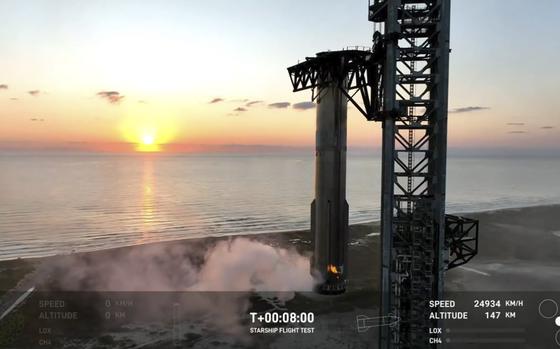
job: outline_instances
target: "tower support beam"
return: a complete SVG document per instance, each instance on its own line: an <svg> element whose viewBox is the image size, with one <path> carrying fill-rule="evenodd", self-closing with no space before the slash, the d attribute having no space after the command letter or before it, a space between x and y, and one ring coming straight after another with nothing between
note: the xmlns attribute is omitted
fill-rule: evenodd
<svg viewBox="0 0 560 349"><path fill-rule="evenodd" d="M383 88L384 92L383 104L385 113L382 122L382 145L381 222L380 277L382 281L380 287L380 313L390 317L393 313L393 303L391 277L393 258L392 254L394 230L393 218L395 205L394 200L394 176L395 136L396 131L395 122L395 114L398 113L399 107L396 97L396 63L398 52L398 35L399 30L397 10L397 6L388 6L387 11L385 38L385 55ZM381 326L379 332L381 349L386 349L392 341L391 336L393 334L387 326Z"/></svg>

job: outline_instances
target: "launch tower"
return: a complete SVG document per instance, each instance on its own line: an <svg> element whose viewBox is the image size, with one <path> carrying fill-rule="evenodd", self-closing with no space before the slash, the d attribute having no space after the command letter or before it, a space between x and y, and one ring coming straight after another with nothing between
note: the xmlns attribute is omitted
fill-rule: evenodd
<svg viewBox="0 0 560 349"><path fill-rule="evenodd" d="M330 281L329 266L332 261L339 270L345 270L338 279L346 279L347 210L339 199L335 211L318 211L317 197L333 197L325 192L340 190L345 186L328 187L317 185L321 180L321 172L333 173L339 180L345 180L345 161L337 161L320 164L322 153L319 144L325 131L320 125L327 114L344 115L344 137L338 138L339 146L346 148L345 114L337 103L322 105L324 96L342 96L354 105L368 120L382 122L382 192L381 196L380 311L382 317L391 316L399 320L397 324L380 328L380 348L428 348L429 327L437 327L437 323L428 320L428 300L442 298L445 270L464 264L476 255L478 247L478 221L445 214L449 59L450 49L450 0L374 0L369 6L368 18L375 24L372 48L325 52L296 65L288 68L294 91L313 89L313 99L317 99L317 161L315 215L312 211L312 228L315 241L314 270L320 270L325 280ZM330 113L324 112L327 105L334 109ZM337 87L339 95L332 90Z"/></svg>

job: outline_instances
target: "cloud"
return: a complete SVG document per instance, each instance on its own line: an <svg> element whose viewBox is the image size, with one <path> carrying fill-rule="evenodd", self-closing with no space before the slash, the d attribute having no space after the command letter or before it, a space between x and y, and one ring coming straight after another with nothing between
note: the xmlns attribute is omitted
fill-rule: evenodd
<svg viewBox="0 0 560 349"><path fill-rule="evenodd" d="M316 103L307 101L309 102L302 102L293 104L293 108L299 110L306 110L315 108L316 104Z"/></svg>
<svg viewBox="0 0 560 349"><path fill-rule="evenodd" d="M6 90L8 89L8 85L4 84L0 84L0 90Z"/></svg>
<svg viewBox="0 0 560 349"><path fill-rule="evenodd" d="M248 102L244 105L247 107L250 107L254 105L257 105L263 103L263 101L261 100L256 100Z"/></svg>
<svg viewBox="0 0 560 349"><path fill-rule="evenodd" d="M555 126L544 126L542 127L540 128L542 129L555 129Z"/></svg>
<svg viewBox="0 0 560 349"><path fill-rule="evenodd" d="M275 300L270 305L276 307L293 298L296 291L311 292L318 281L313 278L309 271L309 255L300 253L292 248L280 248L245 238L235 238L208 244L154 244L112 253L84 255L80 254L64 256L39 265L38 282L49 290L72 291L131 292L174 292L168 297L163 293L155 297L143 297L142 312L148 312L152 318L169 318L165 305L176 303L173 314L185 324L191 322L209 329L215 334L226 333L229 340L233 334L248 333L244 319L253 303L262 307L263 302L254 299L257 293L259 298ZM177 292L188 292L187 297L177 297ZM134 314L127 314L127 319L134 322Z"/></svg>
<svg viewBox="0 0 560 349"><path fill-rule="evenodd" d="M489 107L477 106L466 106L468 107L463 107L455 108L449 111L449 113L466 113L473 112L490 109Z"/></svg>
<svg viewBox="0 0 560 349"><path fill-rule="evenodd" d="M113 104L117 104L121 102L125 97L118 92L116 91L101 91L97 93L97 96L107 100L109 103Z"/></svg>
<svg viewBox="0 0 560 349"><path fill-rule="evenodd" d="M248 99L244 98L246 99L241 99L229 100L229 102L244 103L249 101L249 99Z"/></svg>
<svg viewBox="0 0 560 349"><path fill-rule="evenodd" d="M55 260L43 266L45 274L57 273L57 279L54 285L63 290L138 291L178 291L225 292L229 291L246 292L274 292L311 291L316 282L309 272L309 256L300 254L294 249L279 248L246 238L233 238L235 239L218 241L214 246L203 246L175 244L144 246L137 249L124 250L121 254L110 254L94 263L89 259L95 256L78 255Z"/></svg>
<svg viewBox="0 0 560 349"><path fill-rule="evenodd" d="M36 97L42 92L39 90L31 90L27 92L29 93L28 94L34 97Z"/></svg>
<svg viewBox="0 0 560 349"><path fill-rule="evenodd" d="M14 97L13 98L9 98L11 99L9 100L16 101L19 99Z"/></svg>
<svg viewBox="0 0 560 349"><path fill-rule="evenodd" d="M507 133L511 134L524 134L528 132L525 131L511 131Z"/></svg>
<svg viewBox="0 0 560 349"><path fill-rule="evenodd" d="M148 104L148 102L144 100L138 100L138 103L141 104Z"/></svg>
<svg viewBox="0 0 560 349"><path fill-rule="evenodd" d="M210 101L209 104L215 104L221 102L225 101L223 100L225 99L221 98L217 97L219 98L215 98Z"/></svg>
<svg viewBox="0 0 560 349"><path fill-rule="evenodd" d="M510 122L512 123L507 123L508 126L525 126L525 123L515 122Z"/></svg>
<svg viewBox="0 0 560 349"><path fill-rule="evenodd" d="M188 290L201 291L236 291L240 292L247 291L266 292L307 291L313 289L315 282L309 274L309 259L300 255L296 251L273 247L256 241L252 241L244 238L237 238L230 242L224 241L219 242L206 256L204 265L200 269L197 276L197 283L191 286Z"/></svg>
<svg viewBox="0 0 560 349"><path fill-rule="evenodd" d="M276 102L274 103L268 104L268 106L269 108L284 109L290 106L292 104L288 102Z"/></svg>
<svg viewBox="0 0 560 349"><path fill-rule="evenodd" d="M226 115L229 116L237 116L241 113L245 112L249 109L247 109L243 107L237 107L231 112Z"/></svg>
<svg viewBox="0 0 560 349"><path fill-rule="evenodd" d="M46 121L42 118L30 118L29 120L33 122L43 122Z"/></svg>

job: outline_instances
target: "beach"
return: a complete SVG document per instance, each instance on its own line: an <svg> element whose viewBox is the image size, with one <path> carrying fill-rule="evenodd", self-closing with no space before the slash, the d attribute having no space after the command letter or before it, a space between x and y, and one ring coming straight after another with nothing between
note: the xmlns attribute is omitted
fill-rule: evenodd
<svg viewBox="0 0 560 349"><path fill-rule="evenodd" d="M165 292L184 291L173 287L183 284L191 291L207 291L195 285L203 279L201 272L193 278L171 276L160 279L162 266L167 269L169 263L181 269L188 260L188 270L205 270L205 263L209 263L209 252L227 246L213 263L217 263L217 269L230 268L240 257L227 254L239 247L247 259L251 259L251 251L272 253L280 262L297 260L296 270L283 274L296 289L279 288L283 295L305 285L306 261L312 250L309 230L291 232L200 238L150 244L58 256L0 262L0 289L15 291L3 295L0 313L4 313L22 292L32 289L36 292L90 291L137 291ZM445 285L447 292L464 291L552 291L560 288L560 205L550 205L463 214L480 221L479 253L469 264L447 271ZM355 319L357 315L375 316L378 299L376 295L379 282L379 222L351 225L348 264L349 277L348 290L344 295L330 297L315 295L307 290L294 293L280 304L283 309L306 311L310 309L322 316L318 327L329 328L342 321L347 325L340 334L355 333ZM294 337L284 335L277 338L266 337L250 338L251 345L264 340L269 347L286 347ZM133 269L140 281L119 282L124 276L113 271L133 265ZM333 336L304 336L310 345L332 344ZM193 343L205 348L204 328L191 331L202 335ZM169 338L169 333L147 348L160 348ZM355 335L355 343L366 343L372 339L365 335ZM216 292L231 291L214 283L205 283ZM248 307L258 306L259 301L251 301ZM160 259L162 255L170 256L170 262ZM141 338L139 329L132 337ZM244 292L244 286L231 290ZM221 258L229 265L219 265ZM222 339L223 343L236 344ZM231 273L240 271L234 268Z"/></svg>
<svg viewBox="0 0 560 349"><path fill-rule="evenodd" d="M469 269L480 269L480 273L461 268L448 272L449 284L458 288L462 277L479 279L486 274L501 274L511 265L516 264L519 273L523 272L520 267L524 266L528 268L533 265L545 268L550 267L554 269L560 261L560 205L549 205L520 208L515 208L463 214L464 216L478 219L480 223L479 253L468 265ZM189 246L193 252L191 259L203 258L205 252L219 242L242 238L260 242L275 247L292 248L303 254L310 254L312 249L310 231L295 231L276 233L241 235L219 237L197 238L117 248L100 251L77 253L58 256L0 261L0 267L3 276L0 285L0 290L12 289L18 283L22 284L22 277L50 265L74 264L78 261L85 261L94 266L97 260L105 260L128 254L134 250L140 251L175 246ZM379 222L350 225L349 264L349 290L375 289L378 282L378 266ZM560 283L547 284L556 280L550 279L546 281L531 283L531 286L539 286L545 289L558 287ZM529 278L538 276L524 275ZM43 286L33 284L39 288Z"/></svg>

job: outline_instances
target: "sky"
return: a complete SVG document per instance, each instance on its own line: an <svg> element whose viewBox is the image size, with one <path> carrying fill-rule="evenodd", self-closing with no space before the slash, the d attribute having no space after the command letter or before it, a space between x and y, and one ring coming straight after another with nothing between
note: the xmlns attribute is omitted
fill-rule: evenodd
<svg viewBox="0 0 560 349"><path fill-rule="evenodd" d="M319 0L157 1L0 0L0 148L22 148L91 147L98 150L126 150L137 143L136 150L189 149L194 146L247 145L313 146L315 138L315 111L309 104L311 92L293 93L286 68L319 51L357 45L370 46L374 27L367 19L367 0ZM557 20L560 4L558 0L521 1L517 0L452 0L450 82L449 145L453 148L560 148L560 99L557 95L560 71L555 67L560 60L560 25ZM380 147L380 125L366 121L354 108L349 108L349 139L350 147Z"/></svg>

